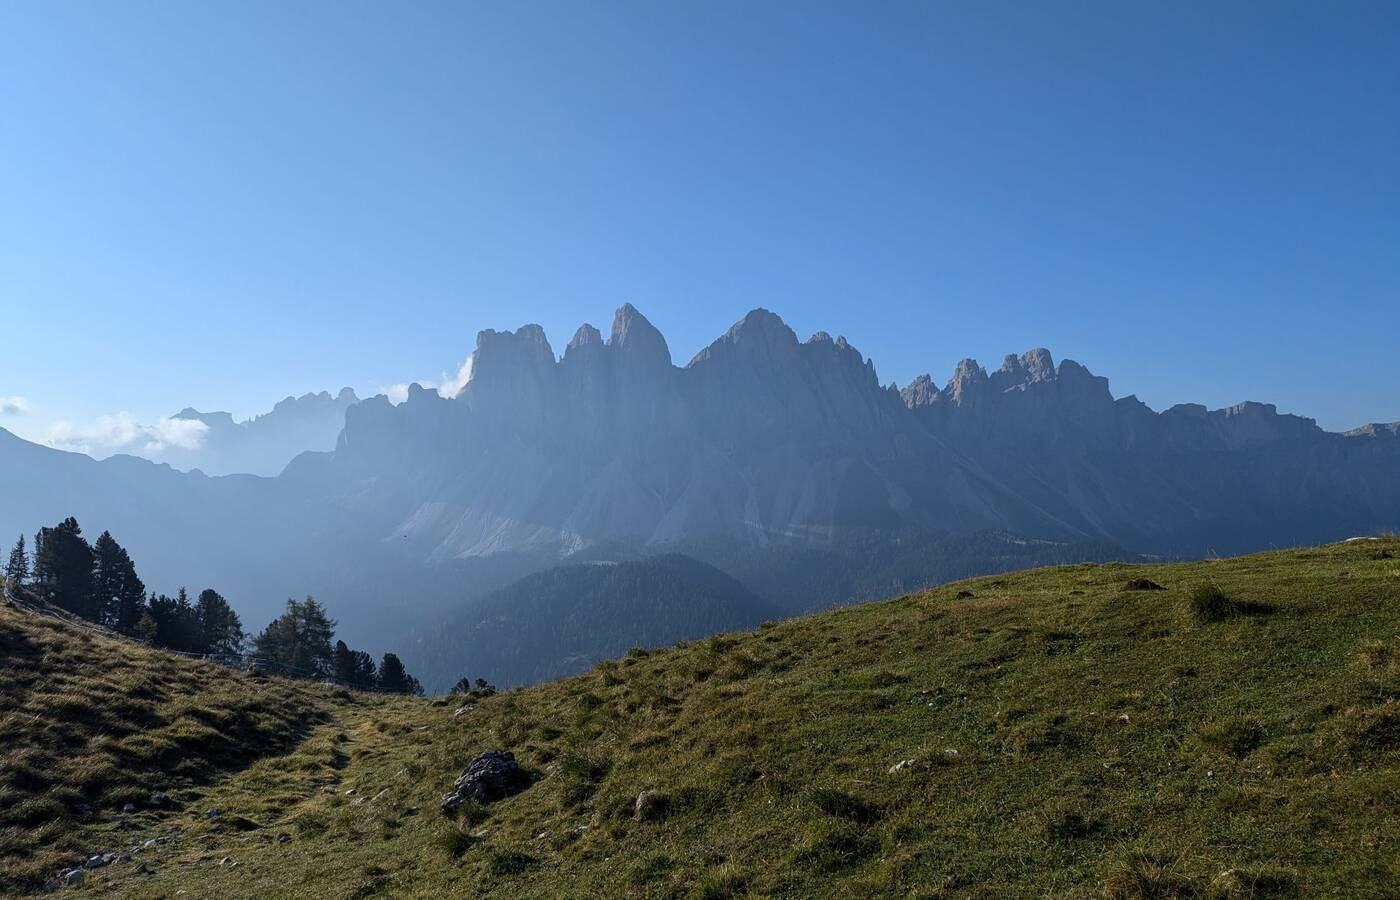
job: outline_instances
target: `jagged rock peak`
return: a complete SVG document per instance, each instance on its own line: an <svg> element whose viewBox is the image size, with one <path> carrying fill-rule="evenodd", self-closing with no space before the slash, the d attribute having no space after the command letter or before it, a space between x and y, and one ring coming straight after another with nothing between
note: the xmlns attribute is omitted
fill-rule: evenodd
<svg viewBox="0 0 1400 900"><path fill-rule="evenodd" d="M614 349L624 351L628 356L671 364L669 348L663 335L630 303L624 303L615 314L608 345Z"/></svg>
<svg viewBox="0 0 1400 900"><path fill-rule="evenodd" d="M728 330L721 340L730 343L739 344L749 342L769 345L780 344L798 344L796 334L778 315L764 308L755 308Z"/></svg>
<svg viewBox="0 0 1400 900"><path fill-rule="evenodd" d="M1028 351L1021 356L1019 362L1031 382L1050 381L1055 379L1055 369L1051 352L1044 348L1035 348Z"/></svg>
<svg viewBox="0 0 1400 900"><path fill-rule="evenodd" d="M603 341L600 331L591 324L584 323L577 330L575 334L566 347L566 351L587 346L601 345Z"/></svg>
<svg viewBox="0 0 1400 900"><path fill-rule="evenodd" d="M943 402L946 398L934 382L930 374L924 373L916 378L900 392L900 396L906 407L913 409L921 407L930 406Z"/></svg>
<svg viewBox="0 0 1400 900"><path fill-rule="evenodd" d="M818 344L831 343L833 339L827 331L817 331L805 342L808 344Z"/></svg>
<svg viewBox="0 0 1400 900"><path fill-rule="evenodd" d="M487 329L478 333L476 347L472 360L472 381L512 378L527 372L535 372L537 377L554 366L556 361L551 347L541 326L529 323L513 332Z"/></svg>
<svg viewBox="0 0 1400 900"><path fill-rule="evenodd" d="M989 377L986 372L974 359L964 358L958 362L953 375L944 390L952 401L959 404L970 401L989 383Z"/></svg>

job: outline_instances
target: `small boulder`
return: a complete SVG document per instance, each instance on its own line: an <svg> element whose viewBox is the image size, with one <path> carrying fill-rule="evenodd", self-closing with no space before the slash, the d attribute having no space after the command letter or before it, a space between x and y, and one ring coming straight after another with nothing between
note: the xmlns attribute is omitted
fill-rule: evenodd
<svg viewBox="0 0 1400 900"><path fill-rule="evenodd" d="M108 864L108 860L101 854L97 854L87 859L84 864L85 869L94 869L99 868Z"/></svg>
<svg viewBox="0 0 1400 900"><path fill-rule="evenodd" d="M888 774L894 775L913 768L916 763L915 759L904 759L891 766L888 770Z"/></svg>
<svg viewBox="0 0 1400 900"><path fill-rule="evenodd" d="M955 599L966 599L974 597L974 595L971 591L963 590L959 590L955 595Z"/></svg>
<svg viewBox="0 0 1400 900"><path fill-rule="evenodd" d="M157 791L151 794L149 801L150 806L157 808L167 806L171 800L165 793Z"/></svg>
<svg viewBox="0 0 1400 900"><path fill-rule="evenodd" d="M283 832L284 833L279 833L276 839L278 844L284 844L288 843L293 839L289 833Z"/></svg>
<svg viewBox="0 0 1400 900"><path fill-rule="evenodd" d="M128 814L132 814L137 812L137 808L135 804L128 802L122 808L122 812Z"/></svg>
<svg viewBox="0 0 1400 900"><path fill-rule="evenodd" d="M510 751L486 750L473 760L456 782L452 792L444 795L441 801L441 808L446 811L454 810L464 802L487 803L502 799L523 790L532 783L532 777L520 767Z"/></svg>
<svg viewBox="0 0 1400 900"><path fill-rule="evenodd" d="M1123 591L1155 591L1166 590L1163 586L1149 579L1143 578L1129 580L1122 588Z"/></svg>
<svg viewBox="0 0 1400 900"><path fill-rule="evenodd" d="M62 884L66 886L75 886L84 882L85 874L83 870L78 868L73 868L61 872L59 878Z"/></svg>
<svg viewBox="0 0 1400 900"><path fill-rule="evenodd" d="M204 815L206 819L217 819L221 814L221 810L214 808L206 811Z"/></svg>

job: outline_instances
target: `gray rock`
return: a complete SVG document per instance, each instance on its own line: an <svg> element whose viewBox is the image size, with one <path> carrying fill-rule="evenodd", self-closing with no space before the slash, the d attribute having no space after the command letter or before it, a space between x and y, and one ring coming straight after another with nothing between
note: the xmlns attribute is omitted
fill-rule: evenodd
<svg viewBox="0 0 1400 900"><path fill-rule="evenodd" d="M221 810L217 808L213 808L206 811L204 815L206 819L213 819L218 818L221 814Z"/></svg>
<svg viewBox="0 0 1400 900"><path fill-rule="evenodd" d="M137 808L134 803L127 802L123 807L122 810L124 813L131 814L137 812Z"/></svg>
<svg viewBox="0 0 1400 900"><path fill-rule="evenodd" d="M464 771L455 784L453 791L443 796L441 803L442 809L448 811L455 809L465 802L488 803L505 798L526 788L532 783L531 777L518 764L511 752L491 749L479 754Z"/></svg>
<svg viewBox="0 0 1400 900"><path fill-rule="evenodd" d="M170 799L165 793L157 791L151 794L149 801L150 805L157 808L169 805Z"/></svg>
<svg viewBox="0 0 1400 900"><path fill-rule="evenodd" d="M60 873L60 881L67 886L74 886L83 883L85 877L85 873L82 869L76 868L71 868Z"/></svg>

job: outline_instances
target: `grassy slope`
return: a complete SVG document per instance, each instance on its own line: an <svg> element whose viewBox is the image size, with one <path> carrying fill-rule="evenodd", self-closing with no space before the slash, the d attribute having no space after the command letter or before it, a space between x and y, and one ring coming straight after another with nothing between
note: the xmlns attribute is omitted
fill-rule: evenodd
<svg viewBox="0 0 1400 900"><path fill-rule="evenodd" d="M139 830L119 834L111 824L64 826L87 849L120 851L148 836L174 834L170 845L138 854L154 875L120 862L95 874L81 892L101 890L108 878L127 895L204 897L297 896L924 896L1396 896L1400 861L1400 541L1388 540L1171 566L1082 565L992 577L622 660L575 678L488 698L455 720L449 701L371 700L305 687L243 684L153 657L147 667L187 670L206 685L195 698L165 697L164 704L252 703L276 690L306 734L285 751L265 741L247 767L210 771L180 790L181 810L138 814ZM472 756L489 746L510 749L545 777L523 794L454 820L439 814L436 800ZM1190 588L1213 581L1233 597L1273 607L1223 622L1198 624L1185 613ZM664 792L666 814L636 819L633 804L642 789ZM31 693L23 706L54 723L51 702ZM1122 592L1124 581L1155 578L1166 591ZM212 822L199 814L211 805L226 813ZM894 775L888 767L905 758L916 764ZM40 743L17 752L57 754ZM19 732L5 711L5 739ZM7 855L22 837L10 830ZM94 685L115 676L94 670Z"/></svg>

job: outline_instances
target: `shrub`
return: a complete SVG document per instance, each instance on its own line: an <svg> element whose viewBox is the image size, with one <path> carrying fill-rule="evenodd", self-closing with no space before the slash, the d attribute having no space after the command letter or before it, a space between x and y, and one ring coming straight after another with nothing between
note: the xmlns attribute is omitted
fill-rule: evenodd
<svg viewBox="0 0 1400 900"><path fill-rule="evenodd" d="M578 805L589 799L596 792L598 785L606 775L609 768L608 761L577 751L568 751L560 759L556 776L562 784L562 800L566 806Z"/></svg>
<svg viewBox="0 0 1400 900"><path fill-rule="evenodd" d="M799 862L812 869L829 872L851 866L872 855L878 850L878 841L847 824L817 823L808 829L806 839L797 856Z"/></svg>
<svg viewBox="0 0 1400 900"><path fill-rule="evenodd" d="M638 796L635 802L634 811L636 818L642 821L657 821L664 818L669 814L671 807L671 796L665 792L657 790L644 790Z"/></svg>
<svg viewBox="0 0 1400 900"><path fill-rule="evenodd" d="M1209 724L1201 729L1198 735L1201 742L1207 746L1240 758L1247 755L1259 746L1263 738L1263 730L1258 723L1250 719L1238 719Z"/></svg>
<svg viewBox="0 0 1400 900"><path fill-rule="evenodd" d="M1103 884L1103 896L1108 900L1156 900L1160 898L1188 898L1197 896L1198 892L1195 884L1179 872L1179 863L1169 858L1156 855L1133 853L1114 867Z"/></svg>
<svg viewBox="0 0 1400 900"><path fill-rule="evenodd" d="M726 900L743 895L746 891L748 884L748 878L732 866L724 866L702 876L692 894L701 900Z"/></svg>
<svg viewBox="0 0 1400 900"><path fill-rule="evenodd" d="M1188 608L1191 615L1197 622L1206 623L1222 621L1239 615L1241 610L1238 604L1230 598L1219 588L1214 585L1204 585L1195 589L1188 598Z"/></svg>
<svg viewBox="0 0 1400 900"><path fill-rule="evenodd" d="M640 886L663 876L674 865L674 861L666 854L662 852L653 852L644 857L631 867L628 874L628 881L634 885Z"/></svg>
<svg viewBox="0 0 1400 900"><path fill-rule="evenodd" d="M488 862L488 869L492 875L500 876L520 874L538 861L530 855L518 851L504 850L496 850L490 856Z"/></svg>
<svg viewBox="0 0 1400 900"><path fill-rule="evenodd" d="M876 806L840 790L829 788L815 788L808 794L809 798L816 807L828 815L865 825L875 822L881 817L881 812Z"/></svg>

